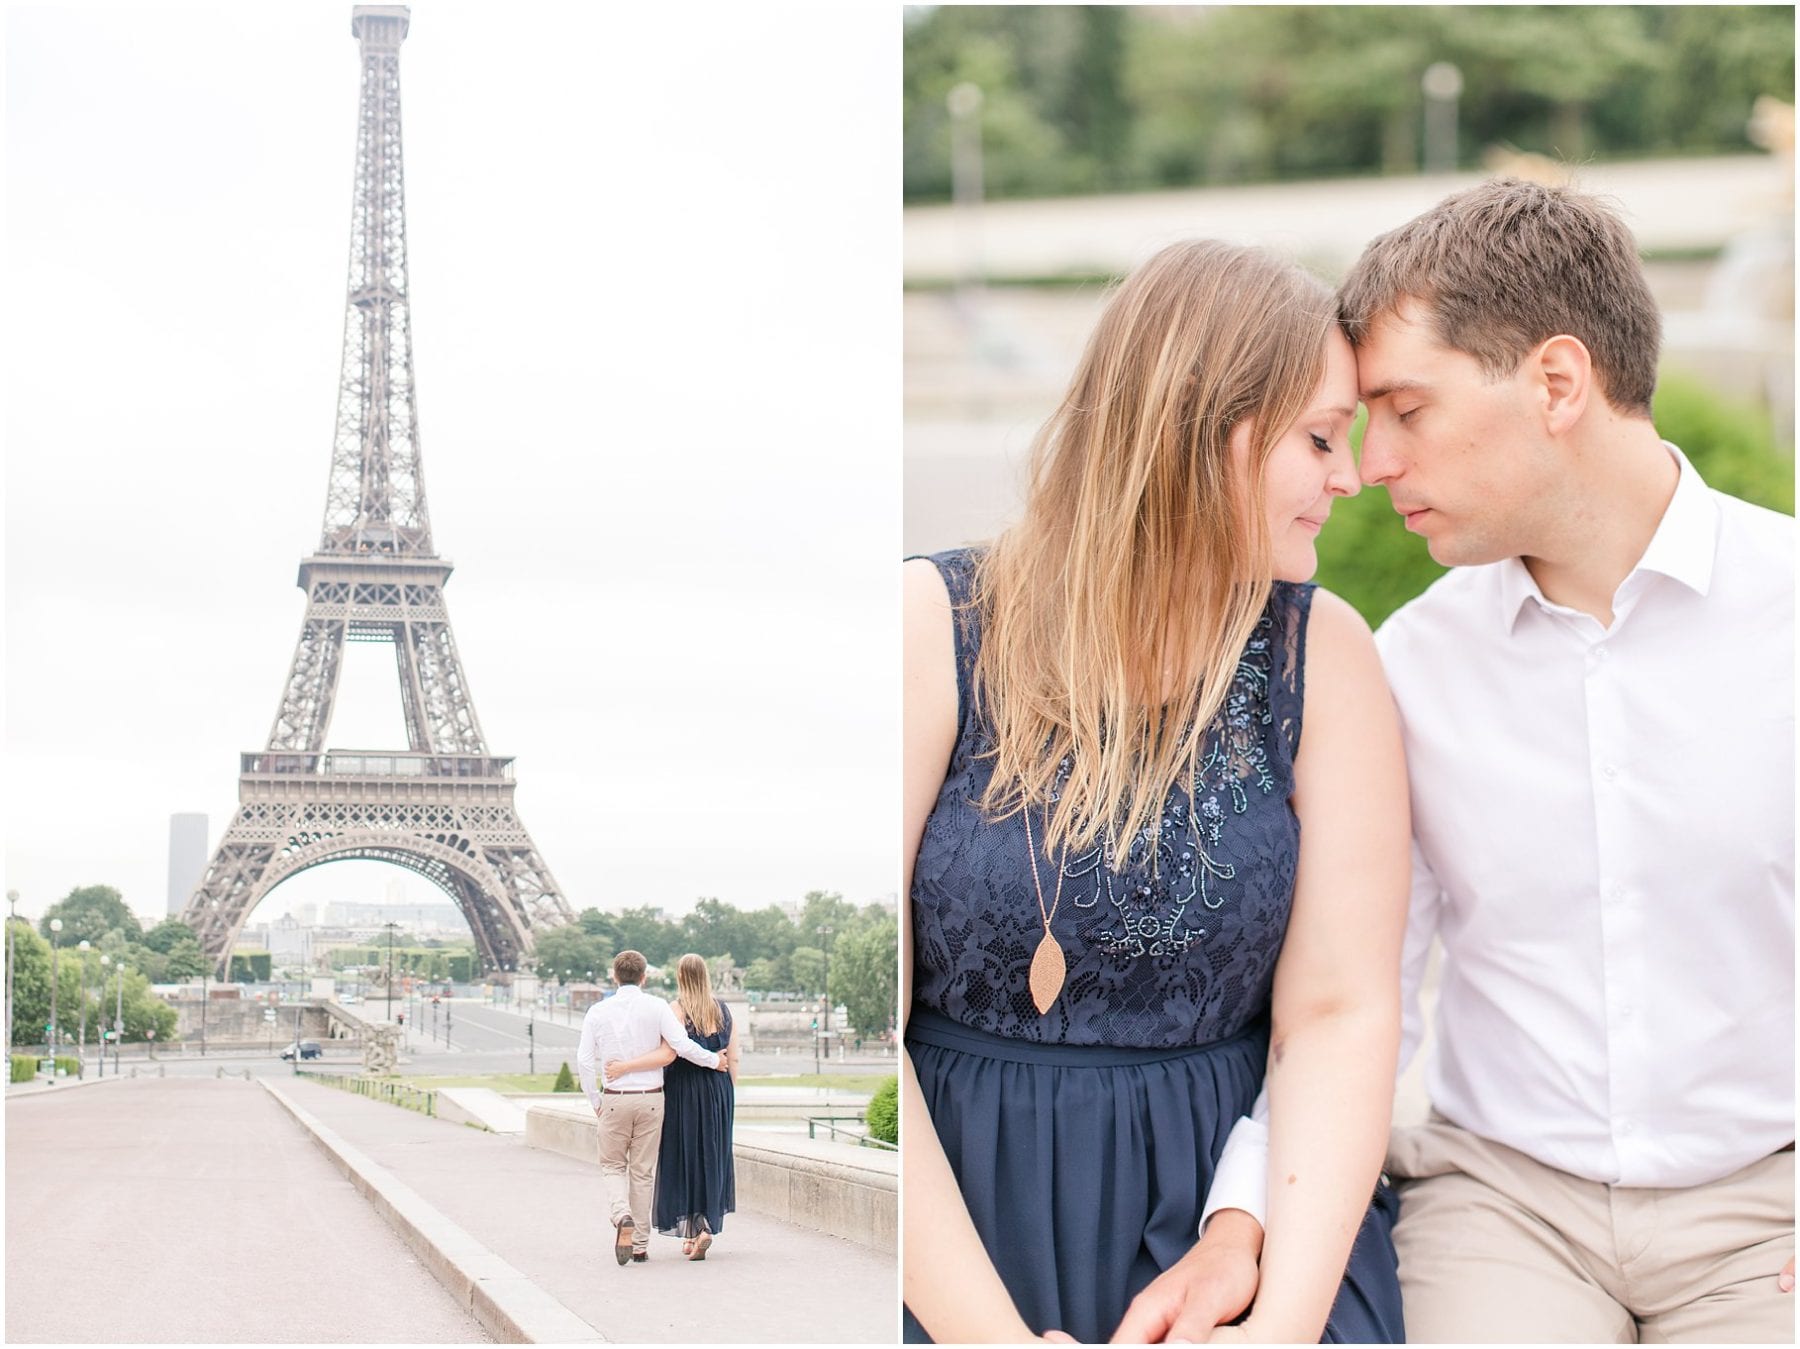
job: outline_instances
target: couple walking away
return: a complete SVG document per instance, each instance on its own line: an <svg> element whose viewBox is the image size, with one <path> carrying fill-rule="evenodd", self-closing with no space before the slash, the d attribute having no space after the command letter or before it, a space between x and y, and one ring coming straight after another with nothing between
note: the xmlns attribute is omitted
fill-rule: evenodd
<svg viewBox="0 0 1800 1349"><path fill-rule="evenodd" d="M590 1007L584 1018L577 1054L581 1085L599 1119L599 1160L618 1264L648 1261L649 1228L683 1239L682 1254L690 1260L704 1260L735 1201L732 1136L739 1051L730 1009L713 995L707 962L697 954L682 955L677 966L679 1020L669 1004L641 989L648 966L643 954L629 949L616 956L611 969L617 992Z"/></svg>
<svg viewBox="0 0 1800 1349"><path fill-rule="evenodd" d="M1712 490L1651 421L1661 324L1630 233L1608 206L1580 192L1500 179L1453 197L1369 245L1334 297L1308 274L1257 250L1200 241L1165 248L1121 284L1037 447L1023 518L989 545L906 563L905 1280L908 1340L1773 1342L1793 1339L1793 521ZM1308 583L1333 502L1375 484L1450 572L1372 633L1349 604ZM1426 1125L1389 1131L1396 1074L1423 1037L1418 993L1433 939L1444 949ZM1347 440L1359 400L1369 411L1358 465Z"/></svg>

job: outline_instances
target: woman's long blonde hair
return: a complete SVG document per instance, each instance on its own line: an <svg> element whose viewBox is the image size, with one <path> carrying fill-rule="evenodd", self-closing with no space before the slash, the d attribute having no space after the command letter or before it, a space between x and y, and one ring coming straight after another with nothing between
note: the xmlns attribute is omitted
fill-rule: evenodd
<svg viewBox="0 0 1800 1349"><path fill-rule="evenodd" d="M711 986L709 965L703 956L693 953L681 955L677 967L678 1003L684 1014L686 1021L702 1035L710 1035L718 1031L721 1021L717 1003Z"/></svg>
<svg viewBox="0 0 1800 1349"><path fill-rule="evenodd" d="M1271 447L1304 409L1323 374L1326 337L1336 317L1330 293L1314 276L1257 249L1194 240L1164 248L1127 278L1107 303L1063 401L1036 438L1024 516L998 538L976 566L973 603L983 619L975 695L994 728L994 772L980 805L992 816L1049 808L1042 846L1086 849L1110 828L1125 838L1157 829L1166 793L1180 779L1193 786L1207 732L1271 590L1270 546L1262 506L1262 476ZM1249 482L1242 482L1228 442L1235 426L1250 422ZM1059 764L1070 762L1059 790Z"/></svg>

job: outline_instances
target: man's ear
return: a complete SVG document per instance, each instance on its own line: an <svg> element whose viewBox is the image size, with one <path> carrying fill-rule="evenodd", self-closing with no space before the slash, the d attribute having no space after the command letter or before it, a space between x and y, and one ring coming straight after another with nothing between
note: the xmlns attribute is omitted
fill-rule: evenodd
<svg viewBox="0 0 1800 1349"><path fill-rule="evenodd" d="M1553 435L1565 434L1580 420L1592 391L1594 378L1591 357L1585 345L1577 338L1563 334L1546 339L1527 359L1528 370L1539 393L1548 431Z"/></svg>

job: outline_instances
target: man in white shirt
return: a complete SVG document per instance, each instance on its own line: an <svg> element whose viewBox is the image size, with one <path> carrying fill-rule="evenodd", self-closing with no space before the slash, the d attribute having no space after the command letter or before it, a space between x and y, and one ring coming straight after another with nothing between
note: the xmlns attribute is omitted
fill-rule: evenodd
<svg viewBox="0 0 1800 1349"><path fill-rule="evenodd" d="M618 987L614 995L590 1007L584 1018L576 1057L582 1088L599 1118L599 1165L615 1231L615 1255L619 1264L647 1261L656 1163L664 1112L663 1073L661 1066L623 1074L616 1080L606 1080L602 1065L638 1059L666 1041L678 1055L708 1069L723 1068L722 1056L694 1044L667 1003L641 990L648 965L643 954L630 949L615 956L611 973Z"/></svg>
<svg viewBox="0 0 1800 1349"><path fill-rule="evenodd" d="M1403 972L1403 1069L1424 1035L1417 994L1433 938L1444 948L1426 1126L1395 1130L1387 1163L1403 1201L1395 1236L1408 1340L1548 1342L1791 1341L1794 1234L1793 520L1711 490L1650 421L1660 324L1629 231L1591 196L1503 180L1457 195L1368 246L1338 296L1369 414L1360 469L1452 572L1386 622L1376 636L1404 727L1414 825L1414 876ZM1171 1336L1194 1338L1237 1315L1256 1285L1242 1262L1258 1245L1266 1195L1266 1130L1253 1118L1233 1130L1206 1211L1244 1210L1221 1229L1254 1235L1201 1240L1183 1278L1150 1290Z"/></svg>

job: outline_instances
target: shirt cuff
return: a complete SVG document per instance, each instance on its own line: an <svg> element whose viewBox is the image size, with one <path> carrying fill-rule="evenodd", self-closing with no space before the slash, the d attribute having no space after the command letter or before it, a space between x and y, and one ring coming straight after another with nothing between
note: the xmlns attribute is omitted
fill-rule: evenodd
<svg viewBox="0 0 1800 1349"><path fill-rule="evenodd" d="M1202 1235L1210 1215L1224 1209L1241 1209L1266 1228L1268 1144L1267 1126L1247 1116L1239 1119L1232 1131L1215 1170L1214 1178L1203 1205L1200 1227Z"/></svg>

